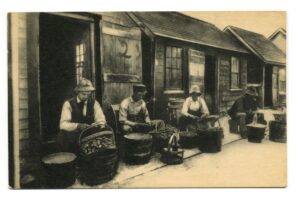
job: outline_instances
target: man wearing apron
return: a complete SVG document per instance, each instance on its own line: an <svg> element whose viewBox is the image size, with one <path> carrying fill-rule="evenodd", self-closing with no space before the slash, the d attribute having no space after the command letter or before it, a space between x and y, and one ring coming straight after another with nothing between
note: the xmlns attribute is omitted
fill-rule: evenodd
<svg viewBox="0 0 300 201"><path fill-rule="evenodd" d="M60 122L60 132L58 135L58 143L62 151L66 151L71 152L77 154L79 153L79 146L78 142L81 131L87 128L92 124L99 124L100 127L104 127L106 123L105 117L99 103L95 99L91 97L91 93L95 90L92 84L88 79L82 78L79 83L74 90L76 92L76 96L66 101L63 105Z"/></svg>
<svg viewBox="0 0 300 201"><path fill-rule="evenodd" d="M146 88L145 85L141 84L136 84L134 85L133 86L133 95L123 100L120 105L119 116L119 120L121 127L122 134L125 134L131 132L147 132L147 130L152 129L164 127L164 122L161 120L150 120L150 118L148 110L146 106L146 104L143 98L146 92ZM148 129L142 128L144 127L139 125L144 124L148 125Z"/></svg>
<svg viewBox="0 0 300 201"><path fill-rule="evenodd" d="M189 94L190 92L190 96L184 101L181 112L182 115L179 120L179 124L180 130L186 130L190 128L195 129L204 129L208 128L208 124L207 123L204 119L205 119L205 117L209 115L209 111L205 101L201 96L201 94L200 87L197 85L193 85L190 89Z"/></svg>

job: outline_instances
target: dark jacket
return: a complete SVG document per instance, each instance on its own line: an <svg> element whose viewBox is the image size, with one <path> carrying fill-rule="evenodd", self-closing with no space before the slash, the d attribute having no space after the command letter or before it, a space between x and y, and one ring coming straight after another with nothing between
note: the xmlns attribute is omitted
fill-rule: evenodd
<svg viewBox="0 0 300 201"><path fill-rule="evenodd" d="M251 116L253 116L253 111L256 111L258 108L258 104L256 98L253 97L249 95L245 94L244 95L240 97L236 100L232 106L228 111L228 115L233 119L236 119L237 117L237 113L247 113L245 114L249 117L245 117L248 118Z"/></svg>

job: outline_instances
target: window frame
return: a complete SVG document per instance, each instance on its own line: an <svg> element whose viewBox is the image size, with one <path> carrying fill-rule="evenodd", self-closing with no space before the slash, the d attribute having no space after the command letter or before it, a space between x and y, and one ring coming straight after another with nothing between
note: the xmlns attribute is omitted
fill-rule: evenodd
<svg viewBox="0 0 300 201"><path fill-rule="evenodd" d="M183 87L184 83L183 76L184 72L183 71L183 54L184 48L179 46L171 45L165 45L164 58L164 74L165 72L164 79L164 91L172 92L173 91L183 91ZM180 69L181 73L181 86L176 88L167 86L167 73L168 69L171 69L172 74L173 73L172 69ZM176 59L177 61L179 57L177 55L178 49L182 49L181 50L180 58L181 62L180 68L172 68L172 63L173 59L172 54L172 49L175 48L176 48ZM167 51L168 48L171 48L171 57L168 57L169 58L171 58L170 64L171 62L171 68L169 67L167 67ZM177 62L176 60L176 64L177 66Z"/></svg>
<svg viewBox="0 0 300 201"><path fill-rule="evenodd" d="M239 57L235 56L231 56L230 59L230 84L229 82L230 86L230 90L241 90L241 62ZM239 72L233 72L233 59L236 59L238 68L237 67L238 71ZM238 84L237 82L236 87L233 87L233 74L236 74L238 79Z"/></svg>
<svg viewBox="0 0 300 201"><path fill-rule="evenodd" d="M76 80L78 85L79 81L83 76L83 71L85 67L85 63L87 58L87 49L86 44L82 41L81 41L75 45L75 66Z"/></svg>

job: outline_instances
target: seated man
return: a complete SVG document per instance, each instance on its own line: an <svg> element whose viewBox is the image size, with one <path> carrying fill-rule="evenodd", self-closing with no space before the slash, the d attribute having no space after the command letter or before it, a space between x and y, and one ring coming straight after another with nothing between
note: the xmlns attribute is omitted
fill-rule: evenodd
<svg viewBox="0 0 300 201"><path fill-rule="evenodd" d="M152 129L156 129L160 128L164 126L164 122L161 120L150 120L149 113L146 107L146 103L144 102L143 97L146 93L146 89L145 85L141 84L135 84L133 87L133 95L123 100L120 105L119 116L119 121L121 125L121 130L123 134L125 134L131 132L146 132ZM148 128L146 128L147 126L148 124Z"/></svg>
<svg viewBox="0 0 300 201"><path fill-rule="evenodd" d="M65 102L62 109L60 123L60 132L58 135L58 143L63 151L74 152L72 153L78 154L79 150L78 142L81 131L87 128L92 124L99 124L100 127L104 127L106 123L105 117L99 104L96 100L91 97L91 93L95 90L92 84L88 79L82 78L79 83L74 90L76 92L76 96Z"/></svg>
<svg viewBox="0 0 300 201"><path fill-rule="evenodd" d="M181 113L182 115L179 120L179 124L180 130L185 130L188 128L195 127L198 123L197 127L205 129L209 126L208 123L210 122L205 121L205 117L209 116L209 111L205 101L201 96L201 94L200 87L197 85L193 85L190 89L189 93L190 95L185 101L182 107ZM196 129L198 128L193 128Z"/></svg>
<svg viewBox="0 0 300 201"><path fill-rule="evenodd" d="M258 108L258 100L257 102L258 95L255 88L253 87L249 87L242 96L237 99L232 106L228 111L228 115L232 118L230 119L234 121L240 126L240 132L242 135L244 131L245 133L245 125L251 123L253 120L254 115L256 112Z"/></svg>

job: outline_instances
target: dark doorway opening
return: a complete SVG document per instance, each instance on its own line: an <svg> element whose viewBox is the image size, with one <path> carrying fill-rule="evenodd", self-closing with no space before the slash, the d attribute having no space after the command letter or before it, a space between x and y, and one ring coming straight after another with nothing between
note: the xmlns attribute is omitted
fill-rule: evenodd
<svg viewBox="0 0 300 201"><path fill-rule="evenodd" d="M264 102L265 107L271 107L273 106L272 99L272 73L273 69L272 71L272 66L266 66L265 71L265 93L264 97L265 103Z"/></svg>
<svg viewBox="0 0 300 201"><path fill-rule="evenodd" d="M217 112L217 108L215 98L216 87L215 70L216 66L214 57L209 55L206 55L205 58L205 77L204 75L205 81L205 98L209 111L213 114Z"/></svg>
<svg viewBox="0 0 300 201"><path fill-rule="evenodd" d="M57 134L59 131L59 124L62 106L65 101L73 96L73 90L81 76L93 80L93 67L91 31L91 22L71 18L67 17L48 14L40 14L40 34L39 39L40 47L40 91L41 113L41 123L42 139L45 141L51 141L55 139Z"/></svg>

